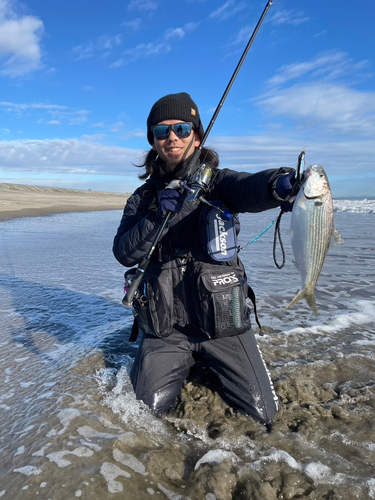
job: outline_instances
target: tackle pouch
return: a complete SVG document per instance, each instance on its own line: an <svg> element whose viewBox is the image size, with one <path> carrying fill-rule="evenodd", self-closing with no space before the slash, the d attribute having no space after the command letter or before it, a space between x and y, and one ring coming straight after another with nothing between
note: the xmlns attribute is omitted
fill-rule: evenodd
<svg viewBox="0 0 375 500"><path fill-rule="evenodd" d="M248 287L243 269L239 266L222 266L201 262L195 263L194 272L195 283L196 289L194 295L194 313L196 322L195 326L202 330L205 334L211 338L219 338L242 334L251 329L250 311L246 303L246 299L248 295Z"/></svg>
<svg viewBox="0 0 375 500"><path fill-rule="evenodd" d="M227 220L222 219L220 210L211 206L205 206L200 213L200 229L202 249L209 258L215 261L222 262L232 260L236 255L238 251L237 246L237 240L234 220L234 216ZM213 204L218 206L223 209L226 208L219 202L213 202Z"/></svg>
<svg viewBox="0 0 375 500"><path fill-rule="evenodd" d="M170 269L162 269L158 266L151 266L147 268L146 276L142 280L140 284L136 295L133 301L133 312L139 327L144 333L164 338L170 335L172 331L174 322L173 315L173 290L172 275Z"/></svg>

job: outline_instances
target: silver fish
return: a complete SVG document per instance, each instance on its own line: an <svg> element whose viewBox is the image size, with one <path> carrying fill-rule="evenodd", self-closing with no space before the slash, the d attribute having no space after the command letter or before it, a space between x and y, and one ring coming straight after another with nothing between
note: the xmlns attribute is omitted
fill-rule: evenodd
<svg viewBox="0 0 375 500"><path fill-rule="evenodd" d="M320 274L332 239L342 245L343 239L334 226L333 217L333 205L332 196L328 179L324 170L320 165L308 166L304 174L304 180L295 200L292 212L291 225L291 233L292 247L296 266L300 273L302 280L302 288L286 308L287 309L297 302L304 298L311 309L318 316L314 290Z"/></svg>

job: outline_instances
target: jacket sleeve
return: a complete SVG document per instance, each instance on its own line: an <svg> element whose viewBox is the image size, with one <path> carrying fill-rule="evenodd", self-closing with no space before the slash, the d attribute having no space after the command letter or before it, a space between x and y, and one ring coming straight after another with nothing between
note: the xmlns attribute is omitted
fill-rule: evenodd
<svg viewBox="0 0 375 500"><path fill-rule="evenodd" d="M261 171L256 173L239 172L228 169L218 170L215 180L215 184L210 196L212 200L216 199L222 201L233 213L258 212L279 207L281 202L276 200L272 194L272 184L277 178L285 173L294 170L287 168L280 168Z"/></svg>
<svg viewBox="0 0 375 500"><path fill-rule="evenodd" d="M143 217L140 205L141 199L141 193L137 190L134 194L130 196L124 209L123 215L116 235L114 239L113 248L114 257L124 266L131 267L138 264L145 256L150 249L157 233L159 226L154 222L155 212L152 212ZM165 229L164 235L169 229Z"/></svg>

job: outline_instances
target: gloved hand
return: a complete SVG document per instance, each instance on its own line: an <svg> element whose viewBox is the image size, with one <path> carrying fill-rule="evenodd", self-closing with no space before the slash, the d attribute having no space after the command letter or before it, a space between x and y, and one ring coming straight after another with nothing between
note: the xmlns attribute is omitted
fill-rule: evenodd
<svg viewBox="0 0 375 500"><path fill-rule="evenodd" d="M286 197L290 195L294 184L295 184L296 180L295 176L296 174L295 170L293 170L287 174L283 175L282 175L278 178L276 182L275 189L276 192L284 201Z"/></svg>
<svg viewBox="0 0 375 500"><path fill-rule="evenodd" d="M297 186L296 181L296 172L294 169L290 172L282 175L275 180L273 187L273 195L278 201L282 201L280 206L283 212L290 212L292 211L295 198L299 190L300 185Z"/></svg>
<svg viewBox="0 0 375 500"><path fill-rule="evenodd" d="M172 189L166 189L162 194L159 201L159 209L157 214L155 218L155 222L160 225L164 216L167 211L171 212L176 215L181 209L187 193Z"/></svg>

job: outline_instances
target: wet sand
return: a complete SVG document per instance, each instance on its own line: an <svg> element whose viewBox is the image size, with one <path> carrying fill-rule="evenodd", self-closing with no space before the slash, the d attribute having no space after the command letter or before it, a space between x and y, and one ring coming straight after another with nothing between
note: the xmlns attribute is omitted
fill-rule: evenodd
<svg viewBox="0 0 375 500"><path fill-rule="evenodd" d="M71 212L97 211L123 209L129 194L72 189L32 186L16 184L0 183L0 220L10 219L22 217L29 217Z"/></svg>

